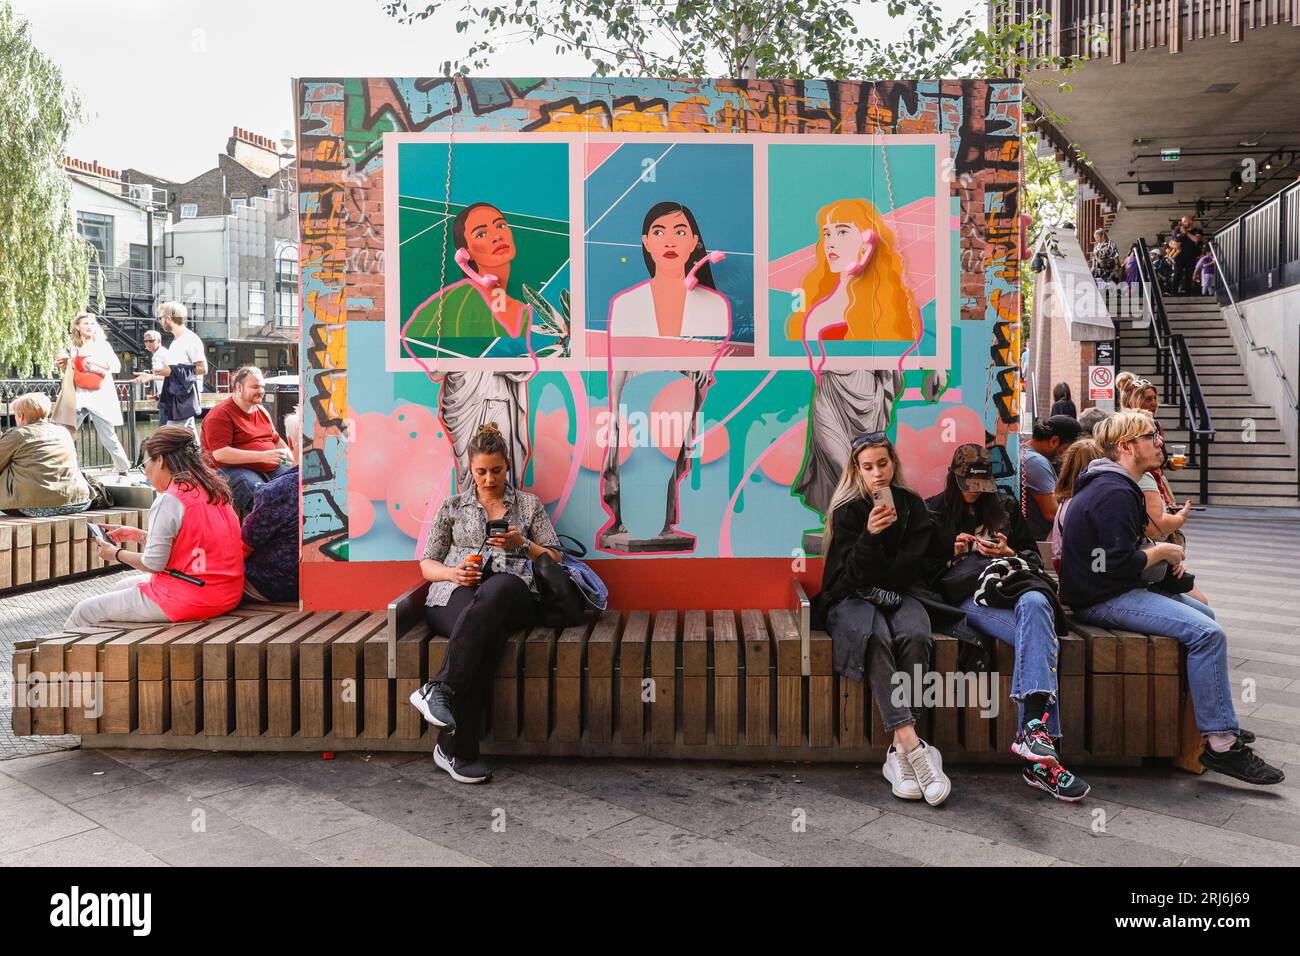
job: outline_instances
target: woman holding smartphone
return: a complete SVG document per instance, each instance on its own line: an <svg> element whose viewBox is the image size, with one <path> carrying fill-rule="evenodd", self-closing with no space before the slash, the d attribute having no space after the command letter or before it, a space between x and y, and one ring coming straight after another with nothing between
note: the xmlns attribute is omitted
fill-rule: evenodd
<svg viewBox="0 0 1300 956"><path fill-rule="evenodd" d="M905 484L897 451L883 431L856 437L830 504L825 529L823 586L813 603L814 618L832 637L835 670L857 681L866 677L872 697L893 739L882 770L896 796L937 805L947 799L952 785L942 769L942 755L915 734L915 716L907 703L919 689L903 694L904 702L896 702L896 673L906 675L901 688L909 688L918 668L923 672L929 668L933 641L930 618L919 601L905 592L920 580L931 553L933 526L921 498Z"/></svg>
<svg viewBox="0 0 1300 956"><path fill-rule="evenodd" d="M223 478L206 464L190 430L180 425L164 425L142 443L144 475L158 493L148 515L148 532L126 526L100 525L104 536L98 543L100 556L106 563L120 563L142 573L122 578L109 592L84 599L74 607L64 627L92 626L105 622L171 622L203 620L224 614L240 604L244 583L244 559L239 521L232 507L230 490ZM124 551L124 545L135 540L145 544L142 552Z"/></svg>
<svg viewBox="0 0 1300 956"><path fill-rule="evenodd" d="M492 773L480 760L481 717L490 693L492 677L509 632L532 624L537 614L537 591L529 562L545 553L560 562L559 540L543 505L535 495L514 488L508 480L510 462L507 441L494 422L483 424L468 446L470 486L443 501L430 530L420 562L421 574L430 584L426 613L430 633L450 637L442 669L409 697L412 704L433 725L441 729L433 754L435 764L460 783L482 783Z"/></svg>
<svg viewBox="0 0 1300 956"><path fill-rule="evenodd" d="M1010 696L1019 703L1019 731L1011 750L1027 761L1022 774L1026 783L1070 803L1088 794L1088 785L1063 767L1057 751L1061 737L1057 677L1058 645L1054 599L1039 590L1023 589L1011 609L977 604L972 593L959 605L974 628L1015 648L1015 663ZM980 444L965 444L955 449L944 491L925 502L935 520L936 547L945 550L952 565L973 554L990 559L1020 557L1036 567L1041 563L1037 545L1014 502L1003 498L994 482L990 451Z"/></svg>

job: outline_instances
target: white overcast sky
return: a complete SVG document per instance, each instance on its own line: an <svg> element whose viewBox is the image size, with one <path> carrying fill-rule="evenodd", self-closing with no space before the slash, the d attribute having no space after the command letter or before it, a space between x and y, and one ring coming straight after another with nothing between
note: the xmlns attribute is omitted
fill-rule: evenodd
<svg viewBox="0 0 1300 956"><path fill-rule="evenodd" d="M68 154L113 168L134 167L183 182L212 167L234 125L277 139L292 126L291 78L299 76L435 76L441 63L464 52L467 37L454 33L460 3L455 1L426 21L404 26L383 13L377 0L10 0L17 13L30 21L35 44L62 68L66 79L79 91L88 116L71 138ZM591 70L581 56L556 54L553 47L518 44L499 54L487 75L528 76L586 76ZM887 40L903 36L908 22L885 18L882 3L861 24L863 31ZM975 5L978 0L939 0L952 17ZM424 0L412 0L407 6L419 10Z"/></svg>

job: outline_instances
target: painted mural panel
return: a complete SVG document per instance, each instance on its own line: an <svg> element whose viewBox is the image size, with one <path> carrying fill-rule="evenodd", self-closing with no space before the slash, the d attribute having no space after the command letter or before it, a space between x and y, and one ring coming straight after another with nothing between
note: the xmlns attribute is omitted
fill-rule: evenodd
<svg viewBox="0 0 1300 956"><path fill-rule="evenodd" d="M853 436L878 429L891 433L918 490L937 491L956 443L984 442L1009 475L1015 423L1020 87L1006 80L879 83L583 80L304 80L299 85L307 398L315 449L304 469L306 561L412 562L440 500L464 482L468 439L486 420L498 423L512 449L512 480L540 496L558 527L608 561L768 558L787 570L792 556L819 553L822 516Z"/></svg>

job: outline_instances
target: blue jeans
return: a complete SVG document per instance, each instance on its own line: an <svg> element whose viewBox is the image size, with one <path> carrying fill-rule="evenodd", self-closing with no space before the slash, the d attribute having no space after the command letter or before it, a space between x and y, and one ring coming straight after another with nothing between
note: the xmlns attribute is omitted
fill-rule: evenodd
<svg viewBox="0 0 1300 956"><path fill-rule="evenodd" d="M982 632L1012 646L1016 653L1010 696L1019 703L1019 718L1021 727L1025 723L1024 701L1027 696L1040 693L1048 695L1049 702L1047 724L1048 732L1054 737L1062 737L1059 716L1058 685L1058 664L1059 646L1051 602L1042 593L1030 591L1018 598L1013 610L979 606L970 597L960 606L971 625ZM1041 718L1042 714L1031 714L1032 718Z"/></svg>
<svg viewBox="0 0 1300 956"><path fill-rule="evenodd" d="M252 508L256 489L261 485L287 472L293 467L292 463L279 465L272 472L262 472L247 468L234 466L219 467L218 470L230 486L236 510L242 518Z"/></svg>
<svg viewBox="0 0 1300 956"><path fill-rule="evenodd" d="M1090 624L1174 637L1187 648L1188 682L1200 734L1224 733L1239 734L1239 729L1231 692L1225 633L1215 620L1214 612L1207 606L1187 595L1163 595L1140 587L1086 608L1075 608L1075 615Z"/></svg>

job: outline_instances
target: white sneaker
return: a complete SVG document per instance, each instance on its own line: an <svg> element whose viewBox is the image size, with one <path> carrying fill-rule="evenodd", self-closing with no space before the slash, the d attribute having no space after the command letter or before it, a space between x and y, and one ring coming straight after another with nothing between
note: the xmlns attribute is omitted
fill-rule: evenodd
<svg viewBox="0 0 1300 956"><path fill-rule="evenodd" d="M892 791L895 796L907 800L918 800L923 798L922 791L909 763L903 759L895 746L891 745L888 749L882 772L886 780L890 782Z"/></svg>
<svg viewBox="0 0 1300 956"><path fill-rule="evenodd" d="M917 748L904 755L927 803L932 806L940 805L947 799L951 790L951 781L943 772L941 754L937 749L927 745L924 741L920 741Z"/></svg>

